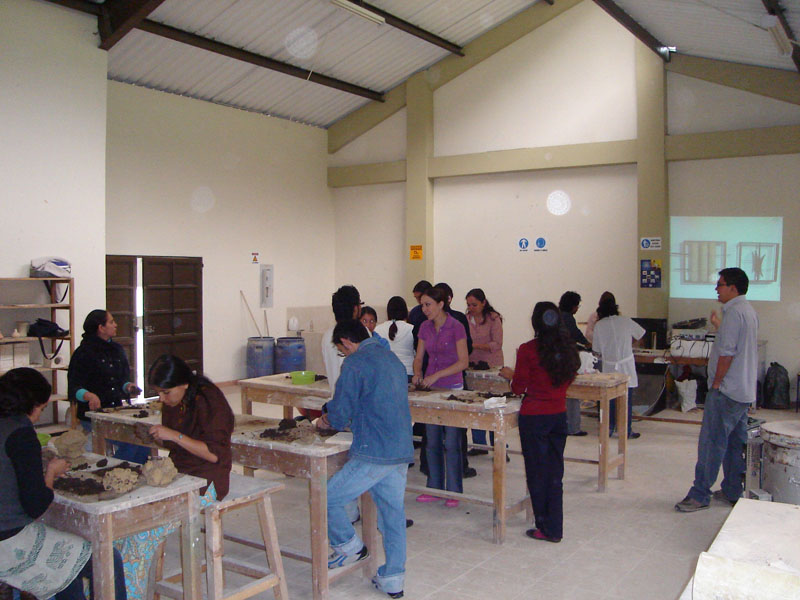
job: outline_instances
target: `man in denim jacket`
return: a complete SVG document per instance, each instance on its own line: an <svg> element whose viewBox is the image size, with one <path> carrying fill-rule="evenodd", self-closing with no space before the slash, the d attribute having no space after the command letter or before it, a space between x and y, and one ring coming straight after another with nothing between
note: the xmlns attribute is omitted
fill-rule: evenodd
<svg viewBox="0 0 800 600"><path fill-rule="evenodd" d="M329 568L337 568L366 558L369 552L351 524L345 506L368 490L377 506L379 528L382 534L386 560L372 580L376 587L393 598L402 598L406 555L406 525L404 499L408 464L413 461L413 451L406 371L400 360L377 339L369 337L369 333L358 320L337 323L332 336L334 344L345 357L332 400L327 403L327 413L320 418L319 428L349 429L354 433L348 461L328 482L328 533L333 552L329 559Z"/></svg>

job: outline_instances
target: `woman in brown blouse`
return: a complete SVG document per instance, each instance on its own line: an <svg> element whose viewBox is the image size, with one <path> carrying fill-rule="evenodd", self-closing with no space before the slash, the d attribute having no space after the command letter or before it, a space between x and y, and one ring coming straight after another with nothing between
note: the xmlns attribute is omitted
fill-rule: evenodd
<svg viewBox="0 0 800 600"><path fill-rule="evenodd" d="M231 436L234 426L234 414L220 389L205 377L196 375L183 360L175 356L166 354L159 357L150 368L148 381L162 402L162 424L151 426L150 433L170 451L170 457L179 472L205 478L216 490L216 499L221 500L229 491L229 476L232 462L231 445Z"/></svg>

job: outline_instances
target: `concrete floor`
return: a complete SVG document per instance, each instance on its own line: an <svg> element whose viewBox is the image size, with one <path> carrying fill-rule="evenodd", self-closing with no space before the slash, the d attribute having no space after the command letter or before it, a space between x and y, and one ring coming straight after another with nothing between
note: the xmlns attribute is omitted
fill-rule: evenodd
<svg viewBox="0 0 800 600"><path fill-rule="evenodd" d="M699 426L639 421L633 425L643 436L630 442L625 481L610 479L607 492L596 492L596 466L567 462L564 480L564 538L559 545L532 540L523 535L528 526L522 512L509 519L507 541L502 545L492 544L492 508L463 504L456 508L415 503L413 493L406 496L407 516L416 522L408 531L405 598L433 600L510 600L536 597L549 599L621 599L676 600L693 572L698 554L708 548L731 509L714 501L709 509L691 514L677 513L672 506L684 497L692 482ZM307 488L306 480L286 479L286 490L273 496L281 545L309 551ZM331 599L383 599L359 570L332 585ZM291 599L311 599L310 565L284 558ZM481 456L470 459L479 476L465 481L465 492L491 496L491 456ZM588 436L568 439L567 456L596 457L597 421L583 417ZM255 514L240 511L229 516L225 522L226 531L253 538ZM508 472L510 496L518 497L524 493L524 471L521 456L512 456ZM795 412L759 410L756 417L768 420L797 418ZM231 545L226 551L251 560L258 558L258 551ZM224 389L237 413L241 411L236 388ZM278 407L256 406L256 414L280 416ZM416 467L409 470L409 481L422 486L424 478ZM177 539L170 539L168 561L177 561ZM263 477L278 478L282 476L260 472ZM382 557L382 548L369 549ZM270 592L257 598L274 598ZM519 448L515 438L511 448Z"/></svg>

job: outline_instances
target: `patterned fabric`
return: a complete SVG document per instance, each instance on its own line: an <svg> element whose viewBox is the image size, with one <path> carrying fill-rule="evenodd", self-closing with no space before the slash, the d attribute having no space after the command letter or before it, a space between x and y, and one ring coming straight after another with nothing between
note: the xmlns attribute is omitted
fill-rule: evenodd
<svg viewBox="0 0 800 600"><path fill-rule="evenodd" d="M115 541L114 545L123 557L125 578L128 598L130 600L144 600L147 595L148 574L156 551L165 538L179 527L177 523L170 524L145 531ZM208 487L206 493L199 498L201 509L216 501L217 497L213 482Z"/></svg>
<svg viewBox="0 0 800 600"><path fill-rule="evenodd" d="M0 542L0 580L18 589L32 594L40 599L47 599L61 591L74 580L91 556L91 546L89 542L75 535L57 530L37 521L26 526L17 534Z"/></svg>

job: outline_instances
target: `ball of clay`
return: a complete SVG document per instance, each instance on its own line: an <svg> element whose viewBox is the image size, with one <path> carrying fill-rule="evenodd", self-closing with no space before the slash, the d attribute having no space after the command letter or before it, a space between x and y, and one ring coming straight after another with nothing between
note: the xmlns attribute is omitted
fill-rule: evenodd
<svg viewBox="0 0 800 600"><path fill-rule="evenodd" d="M103 478L103 486L108 491L119 493L125 493L131 490L137 484L139 475L134 470L123 468L116 468L107 472Z"/></svg>
<svg viewBox="0 0 800 600"><path fill-rule="evenodd" d="M53 443L59 456L66 458L77 458L82 455L87 441L87 437L83 432L76 429L71 429L53 439Z"/></svg>
<svg viewBox="0 0 800 600"><path fill-rule="evenodd" d="M161 487L169 485L177 476L178 472L172 461L169 457L152 457L142 466L142 471L147 480L147 484L151 486Z"/></svg>

